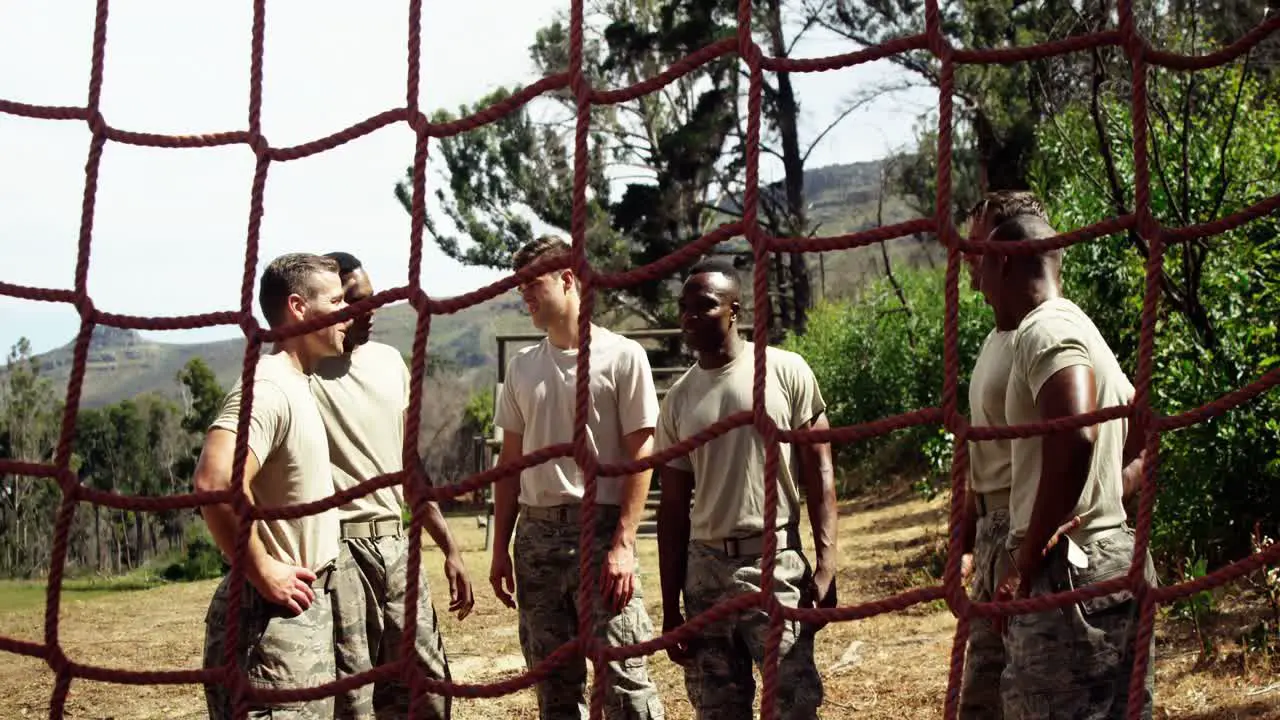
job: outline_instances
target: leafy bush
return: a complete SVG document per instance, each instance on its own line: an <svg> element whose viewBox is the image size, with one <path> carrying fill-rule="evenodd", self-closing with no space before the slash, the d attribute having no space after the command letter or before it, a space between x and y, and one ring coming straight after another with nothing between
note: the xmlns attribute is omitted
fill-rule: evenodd
<svg viewBox="0 0 1280 720"><path fill-rule="evenodd" d="M902 297L887 278L868 285L859 298L820 304L810 313L807 334L788 337L782 346L803 356L812 367L828 407L828 416L833 427L862 424L925 408L940 406L944 374L944 269L895 271ZM858 485L874 484L900 474L917 474L926 479L923 489L930 493L949 472L953 439L939 424L915 427L855 443L832 446L837 462L850 473L840 489L844 494L852 490L849 480ZM979 294L970 290L967 271L962 271L958 331L959 362L958 411L968 413L968 377L982 339L993 326L993 316Z"/></svg>
<svg viewBox="0 0 1280 720"><path fill-rule="evenodd" d="M217 578L229 571L230 567L217 546L203 525L191 525L188 532L185 557L170 564L162 570L161 576L164 580L172 582L194 581Z"/></svg>

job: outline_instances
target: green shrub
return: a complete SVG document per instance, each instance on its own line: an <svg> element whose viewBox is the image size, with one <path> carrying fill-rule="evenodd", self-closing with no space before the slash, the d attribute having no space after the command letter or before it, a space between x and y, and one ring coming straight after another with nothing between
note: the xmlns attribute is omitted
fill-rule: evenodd
<svg viewBox="0 0 1280 720"><path fill-rule="evenodd" d="M940 406L944 374L944 268L895 272L907 305L887 278L868 285L859 298L820 304L812 310L806 335L788 337L782 346L801 354L812 367L828 406L828 416L833 427L856 425L930 407ZM949 473L953 438L938 424L918 426L854 443L833 445L833 452L846 477L840 490L846 494L857 485L874 484L898 475L913 474L925 479L920 488L930 494ZM958 411L967 414L968 377L979 346L995 320L979 294L969 290L968 272L961 270L958 331L959 364Z"/></svg>
<svg viewBox="0 0 1280 720"><path fill-rule="evenodd" d="M188 526L186 552L183 558L166 566L160 574L163 579L170 582L194 581L217 578L229 571L230 567L205 527L199 524Z"/></svg>

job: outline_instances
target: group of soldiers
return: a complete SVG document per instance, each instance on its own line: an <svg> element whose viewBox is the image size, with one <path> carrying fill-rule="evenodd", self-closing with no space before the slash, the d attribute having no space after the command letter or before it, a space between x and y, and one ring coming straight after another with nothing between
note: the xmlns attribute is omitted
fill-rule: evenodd
<svg viewBox="0 0 1280 720"><path fill-rule="evenodd" d="M255 520L245 554L236 657L255 689L288 690L344 679L400 658L402 631L414 634L412 661L432 680L452 679L425 572L418 572L416 625L405 628L408 554L401 484L392 484L357 496L336 509L296 518ZM669 632L724 600L764 590L788 607L837 607L838 515L829 443L783 443L778 447L776 525L765 528L766 443L752 424L727 431L659 466L658 552L663 632ZM1135 547L1124 504L1142 473L1142 433L1123 419L1033 438L971 442L962 567L977 601L1035 597L1127 574ZM248 501L266 507L318 501L382 475L401 472L411 376L398 350L371 340L372 312L279 342L256 365L243 478ZM579 634L579 599L587 596L593 636L609 646L635 645L655 637L640 578L636 539L653 471L597 478L588 588L578 588L584 476L573 458L561 456L495 482L490 582L497 599L518 613L519 642L529 669ZM727 417L752 410L756 348L738 332L743 310L739 276L731 264L712 257L692 267L678 298L682 340L697 359L659 402L646 353L638 342L591 323L586 440L602 466L634 463L687 441ZM970 402L973 426L1018 425L1129 403L1134 390L1090 319L1061 293L1061 250L1032 254L967 256L970 274L997 319L973 368ZM961 718L1124 718L1137 626L1137 602L1126 590L1052 610L970 623ZM549 445L574 441L581 287L572 269L560 269L526 279L519 288L533 323L546 337L511 358L495 413L504 465ZM739 611L665 651L682 669L688 698L700 720L750 719L772 619L766 606ZM267 266L260 283L260 309L272 328L284 329L334 313L375 293L367 273L349 253L284 255ZM797 353L767 346L763 409L781 431L827 428L826 403L809 364ZM824 696L813 643L823 624L784 620L779 644L775 708L785 720L816 720ZM250 718L407 718L410 687L397 675L308 702L254 702ZM1028 193L989 193L969 216L971 238L1018 242L1055 235L1040 204ZM663 720L665 708L644 655L609 661L602 701L609 720ZM194 478L198 491L230 488L243 384L236 382L209 432ZM586 718L586 659L579 653L535 684L540 718ZM466 567L437 504L427 502L424 525L444 557L450 612L465 618L475 601ZM206 616L205 667L224 666L230 575L216 590ZM238 513L226 502L202 508L207 525L224 554L235 555ZM548 235L523 246L514 256L515 270L571 253L565 240ZM414 699L420 717L444 720L452 715L451 697L427 692ZM232 717L233 695L226 684L209 683L205 695L212 718ZM761 568L768 533L776 538L775 566L767 588ZM813 545L807 554L800 532L802 505L806 505ZM1151 715L1152 672L1145 686L1143 718Z"/></svg>

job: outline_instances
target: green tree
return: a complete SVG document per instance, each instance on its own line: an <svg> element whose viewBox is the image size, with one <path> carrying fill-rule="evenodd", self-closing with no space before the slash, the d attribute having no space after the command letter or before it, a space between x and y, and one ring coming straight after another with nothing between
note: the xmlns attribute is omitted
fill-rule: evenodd
<svg viewBox="0 0 1280 720"><path fill-rule="evenodd" d="M50 380L41 375L38 361L33 358L29 341L23 337L10 349L0 390L0 444L3 448L3 457L37 463L51 461L60 432L62 405ZM46 479L3 474L0 478L0 569L8 574L26 574L47 560L49 544L46 529L51 521L56 488Z"/></svg>
<svg viewBox="0 0 1280 720"><path fill-rule="evenodd" d="M605 270L636 266L662 258L707 232L715 218L722 149L736 122L737 74L734 57L721 57L674 82L661 93L653 93L626 104L594 107L589 143L587 237L592 264ZM449 193L436 190L446 215L473 244L464 250L456 237L444 234L428 216L428 229L446 254L469 263L509 269L512 251L534 236L533 224L516 210L526 208L529 216L562 232L570 230L572 216L574 101L570 92L559 92L547 103L533 103L485 127L439 141L449 173ZM613 2L594 5L584 51L584 70L595 88L621 87L658 74L678 58L720 39L726 32L699 3L682 9L639 2ZM621 290L602 293L608 300L599 306L642 319L648 326L665 327L675 324L671 280L664 278ZM568 26L561 19L538 31L530 54L540 75L548 76L568 70ZM515 94L503 88L471 107L459 108L461 116ZM619 194L614 191L608 167L634 172ZM397 195L408 210L412 207L409 176L397 185ZM458 116L442 111L433 119L444 122Z"/></svg>
<svg viewBox="0 0 1280 720"><path fill-rule="evenodd" d="M480 391L473 393L469 399L464 412L464 429L487 438L492 436L495 431L494 424L494 391L492 387L487 387Z"/></svg>
<svg viewBox="0 0 1280 720"><path fill-rule="evenodd" d="M147 494L153 483L155 466L149 441L147 422L135 401L127 400L100 409L84 411L79 415L76 448L81 460L81 480L96 489L119 494ZM99 569L109 562L110 572L117 573L136 566L141 559L142 537L142 522L137 512L105 509L95 504L95 523L100 544L102 536L101 521L105 513L109 556L104 559L103 548L99 544ZM128 532L130 525L136 531L133 543L129 541Z"/></svg>
<svg viewBox="0 0 1280 720"><path fill-rule="evenodd" d="M216 376L205 360L199 357L195 357L188 361L176 377L182 388L182 396L185 407L182 426L187 432L203 436L218 415L226 392L218 382Z"/></svg>

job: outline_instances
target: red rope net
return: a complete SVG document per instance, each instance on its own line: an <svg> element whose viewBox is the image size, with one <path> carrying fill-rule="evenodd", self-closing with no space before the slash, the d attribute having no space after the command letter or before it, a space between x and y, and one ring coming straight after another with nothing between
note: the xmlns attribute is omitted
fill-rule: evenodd
<svg viewBox="0 0 1280 720"><path fill-rule="evenodd" d="M955 718L970 619L1041 611L1128 588L1139 599L1141 618L1129 697L1141 697L1156 605L1224 584L1280 559L1280 543L1196 580L1161 588L1149 587L1137 563L1127 576L1058 594L998 603L972 603L960 583L960 531L968 440L1023 437L1126 417L1145 422L1147 456L1137 520L1135 558L1148 551L1160 433L1200 422L1247 402L1280 382L1280 368L1200 408L1170 417L1157 416L1149 401L1160 277L1165 246L1227 231L1280 208L1280 194L1223 219L1178 229L1161 227L1150 211L1145 81L1149 64L1191 72L1231 62L1280 27L1280 16L1273 15L1230 46L1203 56L1184 56L1151 49L1135 27L1132 0L1119 0L1119 28L1029 47L954 50L942 34L937 0L925 0L926 32L843 55L801 60L766 57L751 38L751 0L739 2L738 34L694 53L656 77L616 91L591 88L582 71L583 0L572 0L569 71L548 77L498 104L455 122L432 124L419 109L421 0L410 0L406 103L323 138L293 147L273 148L261 132L265 0L254 0L248 129L193 137L128 132L109 126L99 110L108 17L108 0L98 0L88 97L84 107L39 106L0 99L0 112L37 119L84 121L92 129L73 291L0 283L0 294L28 300L71 303L81 316L61 431L53 465L0 459L0 472L55 479L61 490L48 586L43 644L0 636L0 651L44 659L56 676L48 715L61 719L72 678L127 684L224 684L234 691L238 717L243 717L249 700L299 701L319 698L375 681L400 677L410 684L416 701L424 692L474 698L499 696L530 687L579 652L595 665L590 717L601 718L607 661L648 654L693 637L709 624L750 606L767 609L772 624L763 666L762 717L774 716L782 620L845 622L943 598L957 618L944 716ZM1050 238L999 245L1003 253L1028 253L1070 245L1133 227L1149 244L1134 403L1046 423L998 428L972 427L957 410L959 277L963 251L981 252L988 243L962 240L950 219L953 89L955 64L1014 63L1098 47L1118 45L1132 62L1135 212ZM415 628L424 501L467 493L550 459L570 456L582 467L586 485L580 544L579 636L520 677L487 685L431 681L406 659L325 686L274 691L253 690L233 658L250 519L295 518L332 508L377 489L402 482L412 507L405 624ZM752 425L767 442L765 526L776 525L778 443L854 442L903 428L941 422L955 435L948 559L943 584L849 607L810 610L784 607L768 591L726 601L652 641L626 647L606 647L590 632L591 578L588 563L597 476L623 475L659 465L737 427ZM125 496L82 486L69 464L90 338L95 325L167 331L238 323L246 336L240 428L246 427L253 401L253 378L263 343L304 334L405 299L419 312L412 350L412 385L402 472L382 476L322 501L269 509L252 507L240 492L193 493L166 497ZM768 253L850 249L913 233L935 233L947 250L944 379L940 405L858 426L815 431L781 431L763 411ZM911 50L927 50L940 61L937 191L934 216L842 236L800 239L767 236L757 223L762 72L813 72L845 68ZM621 287L665 275L687 264L719 242L743 234L754 248L754 410L725 418L707 430L642 462L601 466L586 443L590 322L596 287ZM716 57L736 51L750 69L744 215L648 266L613 274L596 273L585 254L587 143L591 105L625 102L649 94ZM208 670L128 671L81 664L67 657L59 644L58 614L71 518L80 501L128 510L162 511L230 501L241 521L229 586L226 666ZM545 271L572 266L582 285L574 442L545 447L510 465L485 470L454 486L431 487L415 459L430 318L486 301ZM180 317L134 317L98 311L86 291L99 165L106 142L185 149L246 143L256 155L239 310ZM265 183L270 165L324 152L395 122L407 122L415 133L408 282L322 319L280 331L263 330L251 313ZM577 101L572 259L538 263L487 287L451 299L433 300L420 284L428 139L455 135L490 123L544 93L569 87ZM777 537L765 534L762 587L771 586ZM240 487L247 445L243 432L237 437L232 487ZM412 659L414 636L405 632L402 657ZM1129 718L1137 718L1140 706L1130 703Z"/></svg>

